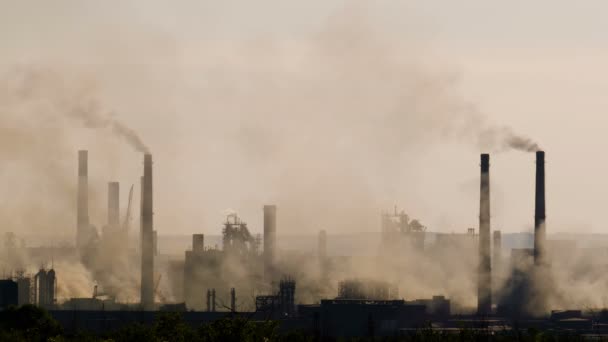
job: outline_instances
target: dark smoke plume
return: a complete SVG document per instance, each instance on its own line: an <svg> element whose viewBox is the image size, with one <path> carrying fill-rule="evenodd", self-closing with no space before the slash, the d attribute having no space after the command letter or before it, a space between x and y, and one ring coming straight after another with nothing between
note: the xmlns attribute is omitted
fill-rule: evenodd
<svg viewBox="0 0 608 342"><path fill-rule="evenodd" d="M45 115L50 116L64 116L77 122L90 129L106 129L115 136L123 140L139 152L148 153L149 149L136 132L125 124L114 117L111 112L103 108L95 93L95 88L91 85L89 80L71 77L71 74L59 68L54 68L34 66L20 66L13 69L3 75L2 79L9 87L7 96L15 95L19 98L18 104L22 107L29 103L42 101L53 106L52 112Z"/></svg>
<svg viewBox="0 0 608 342"><path fill-rule="evenodd" d="M532 139L515 132L511 127L492 127L488 128L482 129L479 137L479 143L482 148L487 148L496 152L502 152L510 150L514 150L526 152L534 152L541 149L538 143Z"/></svg>
<svg viewBox="0 0 608 342"><path fill-rule="evenodd" d="M93 98L84 103L77 103L73 109L67 113L70 117L80 121L86 128L95 129L108 129L117 137L123 140L131 146L137 151L143 153L149 153L149 150L143 141L135 131L123 123L114 118L111 113L107 113L101 110L99 105Z"/></svg>

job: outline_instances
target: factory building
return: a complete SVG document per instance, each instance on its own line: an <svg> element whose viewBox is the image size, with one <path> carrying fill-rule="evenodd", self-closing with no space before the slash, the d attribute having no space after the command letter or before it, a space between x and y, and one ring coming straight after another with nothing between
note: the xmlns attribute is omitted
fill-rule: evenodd
<svg viewBox="0 0 608 342"><path fill-rule="evenodd" d="M34 276L34 291L37 305L45 308L54 307L56 303L56 278L55 271L52 269L48 270L40 269L38 273Z"/></svg>
<svg viewBox="0 0 608 342"><path fill-rule="evenodd" d="M414 219L410 220L409 216L404 211L398 212L396 206L393 213L385 212L381 213L381 229L383 250L388 254L392 254L401 250L413 250L417 252L423 252L425 245L425 237L426 227L421 224L418 220Z"/></svg>
<svg viewBox="0 0 608 342"><path fill-rule="evenodd" d="M290 278L285 278L280 281L279 286L279 292L275 295L256 296L256 312L262 312L267 313L269 317L278 318L283 318L294 317L296 313L295 297L296 285L296 281Z"/></svg>
<svg viewBox="0 0 608 342"><path fill-rule="evenodd" d="M231 214L226 217L222 230L222 249L206 248L204 234L194 234L192 238L192 251L185 251L184 274L184 298L188 309L204 310L206 306L205 289L215 289L218 299L231 297L230 289L233 288L240 293L251 293L255 290L264 289L262 285L264 267L264 256L260 251L261 237L252 235L249 231L247 223L241 220L237 214ZM243 279L248 279L244 283Z"/></svg>
<svg viewBox="0 0 608 342"><path fill-rule="evenodd" d="M7 280L0 280L0 310L5 309L10 306L14 306L18 305L18 284L14 281L9 279Z"/></svg>
<svg viewBox="0 0 608 342"><path fill-rule="evenodd" d="M390 284L389 282L370 279L348 279L340 282L338 286L338 296L336 299L382 300L389 300L398 299L399 296L397 284Z"/></svg>

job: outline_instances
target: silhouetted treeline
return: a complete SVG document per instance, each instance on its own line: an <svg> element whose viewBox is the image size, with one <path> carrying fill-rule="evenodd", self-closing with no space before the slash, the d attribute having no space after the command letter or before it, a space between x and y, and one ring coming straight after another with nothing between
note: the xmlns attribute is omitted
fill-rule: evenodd
<svg viewBox="0 0 608 342"><path fill-rule="evenodd" d="M152 325L132 324L118 330L99 335L83 332L69 334L64 332L61 326L44 310L32 305L27 305L17 308L13 307L0 312L0 341L54 341L58 342L77 341L105 341L120 342L124 341L181 342L191 342L206 341L213 342L254 342L258 341L279 342L320 341L319 334L308 334L298 331L279 333L279 321L251 321L241 317L225 318L194 328L184 322L179 313L167 313L160 315ZM323 341L516 341L582 341L584 337L571 333L534 330L512 330L494 331L463 328L455 331L442 331L434 329L428 327L406 332L402 336L388 337L376 337L370 336L351 339L323 339Z"/></svg>

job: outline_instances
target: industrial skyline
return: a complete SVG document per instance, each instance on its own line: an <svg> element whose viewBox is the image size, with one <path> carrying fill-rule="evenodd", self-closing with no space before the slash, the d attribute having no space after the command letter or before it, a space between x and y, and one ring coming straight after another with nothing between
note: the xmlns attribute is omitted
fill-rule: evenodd
<svg viewBox="0 0 608 342"><path fill-rule="evenodd" d="M521 329L608 336L608 274L608 231L600 217L608 192L608 155L603 152L607 79L604 64L607 23L599 14L608 9L604 1L565 5L544 0L490 5L480 0L446 4L441 1L310 1L298 4L275 0L247 3L186 0L172 6L158 0L126 0L121 5L62 0L50 4L10 1L0 15L0 132L0 222L0 330L14 310L45 310L69 332L85 327L97 334L137 322L150 326L165 312L175 312L193 327L210 327L209 322L246 318L252 322L275 321L279 330L302 331L317 340L345 337L408 336L424 327L447 335L465 327L491 335Z"/></svg>

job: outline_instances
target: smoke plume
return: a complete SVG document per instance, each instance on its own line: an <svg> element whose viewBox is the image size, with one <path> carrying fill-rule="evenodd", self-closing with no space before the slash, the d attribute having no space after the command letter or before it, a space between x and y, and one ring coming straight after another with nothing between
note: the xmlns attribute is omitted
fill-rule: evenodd
<svg viewBox="0 0 608 342"><path fill-rule="evenodd" d="M80 102L75 103L70 111L65 113L70 117L82 123L86 128L95 129L106 129L118 138L123 140L138 152L145 153L149 153L149 150L137 133L137 132L114 117L111 113L103 111L97 101L93 98L87 98Z"/></svg>

